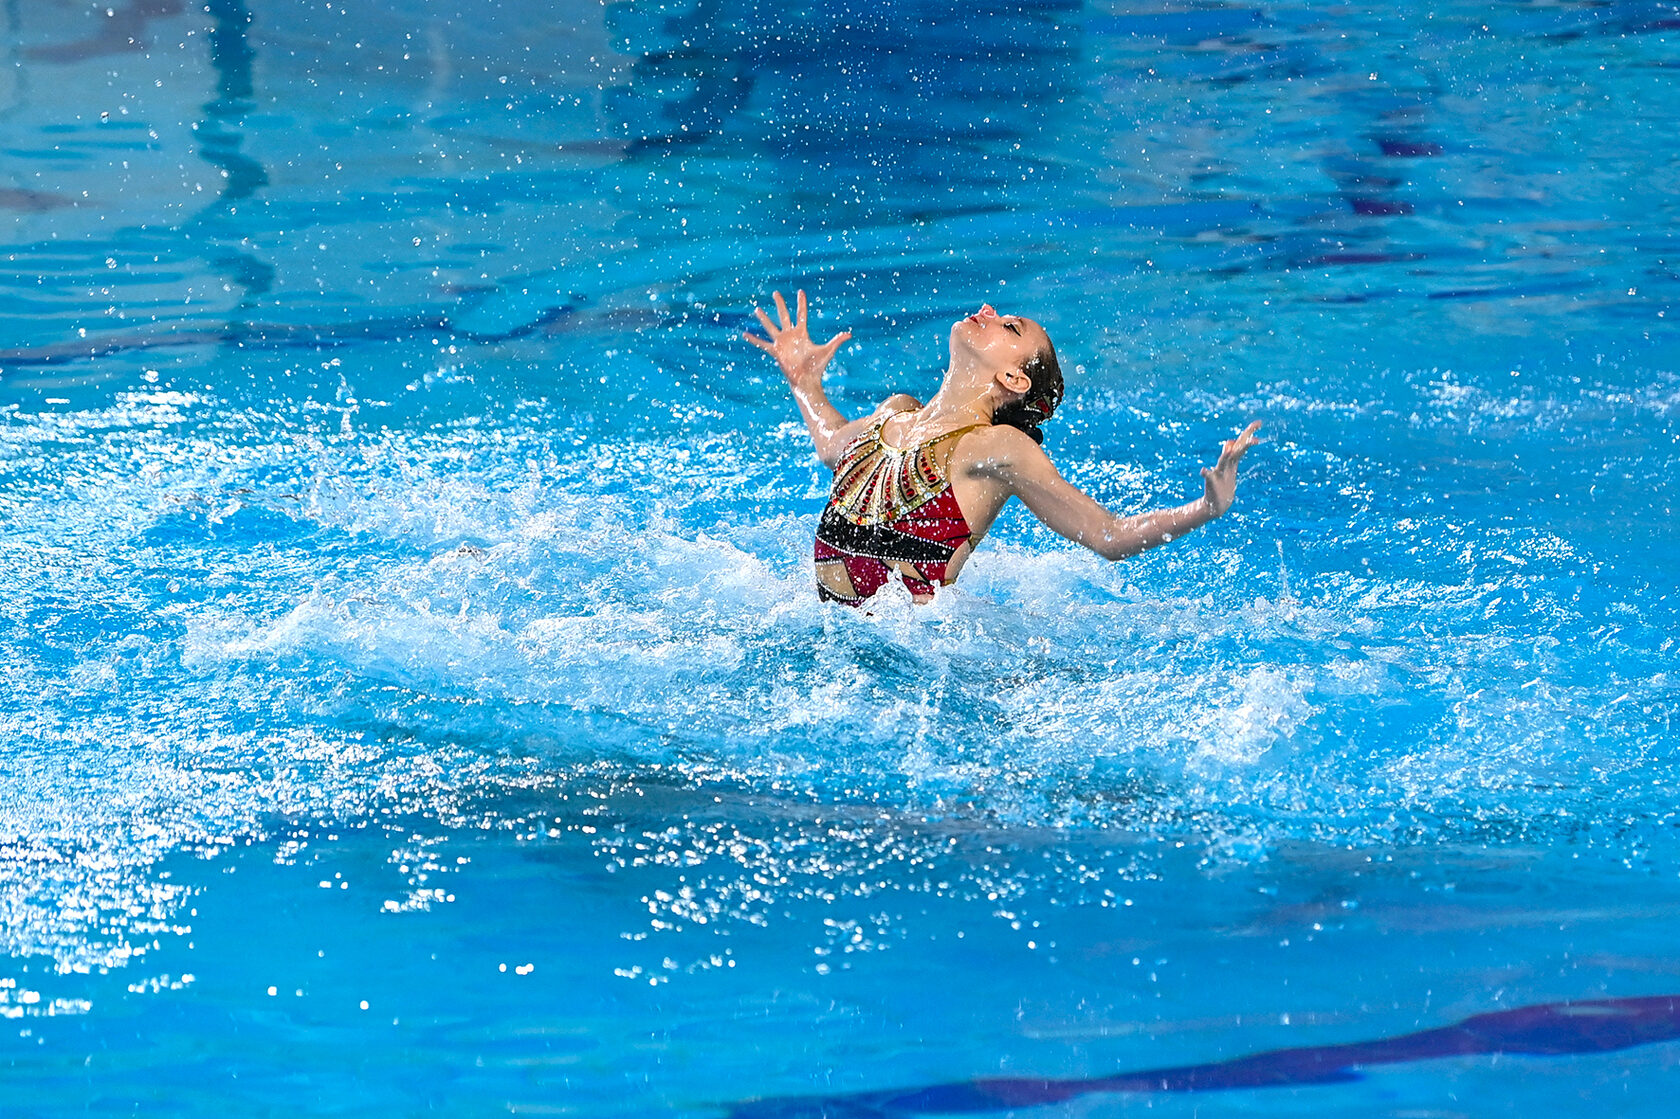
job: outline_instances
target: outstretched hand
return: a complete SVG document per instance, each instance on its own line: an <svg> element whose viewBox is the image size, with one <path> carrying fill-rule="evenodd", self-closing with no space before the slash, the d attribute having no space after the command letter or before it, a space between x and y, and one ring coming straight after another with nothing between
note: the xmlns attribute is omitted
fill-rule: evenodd
<svg viewBox="0 0 1680 1119"><path fill-rule="evenodd" d="M822 374L838 349L851 337L850 332L842 331L819 347L809 337L806 293L800 289L797 294L797 315L791 322L786 304L780 291L773 293L779 324L774 323L764 310L755 307L754 311L768 338L762 338L750 332L743 332L743 338L770 354L777 362L784 376L796 391L820 386Z"/></svg>
<svg viewBox="0 0 1680 1119"><path fill-rule="evenodd" d="M1257 443L1254 433L1261 427L1261 421L1255 419L1236 438L1224 442L1219 459L1212 468L1202 468L1201 473L1204 480L1204 498L1214 517L1222 516L1231 506L1235 495L1237 466L1248 449Z"/></svg>

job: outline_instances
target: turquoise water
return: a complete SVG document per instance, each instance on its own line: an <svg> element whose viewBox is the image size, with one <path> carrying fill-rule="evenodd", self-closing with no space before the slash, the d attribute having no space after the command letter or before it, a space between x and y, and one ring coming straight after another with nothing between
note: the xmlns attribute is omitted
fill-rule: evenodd
<svg viewBox="0 0 1680 1119"><path fill-rule="evenodd" d="M0 574L0 1058L8 1114L915 1115L941 1086L988 1078L1092 1078L1393 1038L1541 1005L1680 993L1676 733L1680 313L1679 8L1666 3L1278 7L600 4L135 3L108 9L56 2L3 6L9 65L0 71ZM1011 512L936 606L887 605L871 618L815 602L807 556L826 484L773 367L737 337L755 303L803 284L824 330L854 330L831 385L846 410L937 383L948 324L983 301L1042 320L1059 344L1070 392L1046 445L1066 475L1117 510L1185 499L1219 440L1252 417L1266 422L1231 516L1166 549L1110 566ZM1414 1053L1345 1079L1187 1092L1109 1088L986 1114L1667 1115L1680 1043Z"/></svg>

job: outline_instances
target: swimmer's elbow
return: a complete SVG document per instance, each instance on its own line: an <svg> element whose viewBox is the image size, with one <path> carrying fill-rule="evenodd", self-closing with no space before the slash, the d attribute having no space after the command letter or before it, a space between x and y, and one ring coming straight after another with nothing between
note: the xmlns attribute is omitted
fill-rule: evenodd
<svg viewBox="0 0 1680 1119"><path fill-rule="evenodd" d="M1091 530L1079 530L1064 534L1073 542L1082 546L1104 559L1111 561L1118 561L1137 554L1138 549L1134 545L1133 541L1118 533L1106 528Z"/></svg>
<svg viewBox="0 0 1680 1119"><path fill-rule="evenodd" d="M1116 562L1134 557L1146 549L1135 540L1117 541L1105 540L1087 546L1107 561Z"/></svg>
<svg viewBox="0 0 1680 1119"><path fill-rule="evenodd" d="M1174 535L1166 531L1158 531L1158 526L1151 521L1132 518L1116 518L1114 523L1097 532L1086 545L1105 559L1116 562L1134 557L1152 548L1171 541Z"/></svg>

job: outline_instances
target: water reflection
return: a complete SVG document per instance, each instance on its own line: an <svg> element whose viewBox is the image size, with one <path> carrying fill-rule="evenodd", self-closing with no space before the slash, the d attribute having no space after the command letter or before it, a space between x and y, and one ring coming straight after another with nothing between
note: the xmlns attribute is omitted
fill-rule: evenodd
<svg viewBox="0 0 1680 1119"><path fill-rule="evenodd" d="M96 9L93 16L98 22L94 30L82 38L33 46L25 49L24 56L29 59L47 62L67 63L124 54L144 53L153 46L148 33L153 23L182 14L187 9L183 0L130 0L129 3Z"/></svg>
<svg viewBox="0 0 1680 1119"><path fill-rule="evenodd" d="M198 129L201 157L224 172L225 182L219 202L229 205L249 196L269 182L267 173L260 163L241 151L244 140L242 133L244 118L253 105L252 65L256 54L247 34L252 20L244 0L210 0L205 7L214 22L209 36L211 65L217 76L216 96L204 105L206 117Z"/></svg>
<svg viewBox="0 0 1680 1119"><path fill-rule="evenodd" d="M1481 333L1529 331L1534 309L1653 318L1676 284L1660 266L1626 275L1638 250L1616 232L1636 217L1549 211L1552 160L1525 156L1558 146L1553 122L1572 128L1564 81L1530 81L1499 106L1477 91L1510 78L1502 49L1533 40L1540 66L1593 83L1613 80L1590 61L1613 41L1625 74L1661 64L1662 9L1647 5L1501 11L1496 24L1470 12L1322 15L1262 6L1111 15L1060 2L949 11L918 2L863 8L620 4L580 13L507 6L448 32L425 4L382 9L346 38L335 10L217 0L200 15L158 0L51 26L15 6L20 91L65 81L89 61L116 67L118 103L85 95L8 114L31 171L0 190L0 205L21 215L38 315L9 324L19 349L144 321L165 332L268 320L334 337L378 339L358 319L445 318L493 338L578 297L597 307L696 305L661 320L691 328L639 341L681 365L729 332L728 309L746 305L761 274L800 272L893 332L917 330L1005 280L1027 298L1069 298L1068 320L1104 331L1122 312L1163 323L1194 345L1208 315L1243 316L1260 300L1322 353L1366 302ZM1647 177L1636 121L1603 119L1606 159L1580 167L1577 194ZM160 43L198 60L209 98L188 109L181 81L147 82ZM210 200L167 183L171 146L186 141L214 175ZM106 291L104 320L89 322L75 292ZM1240 322L1241 342L1265 347L1277 330ZM118 201L88 187L99 180L136 184ZM259 73L272 112L251 116ZM198 128L172 134L172 116Z"/></svg>

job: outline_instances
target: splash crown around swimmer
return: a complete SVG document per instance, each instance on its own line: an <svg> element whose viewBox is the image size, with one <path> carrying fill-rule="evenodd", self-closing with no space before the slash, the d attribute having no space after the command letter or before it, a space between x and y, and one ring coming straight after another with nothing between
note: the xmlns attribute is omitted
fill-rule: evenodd
<svg viewBox="0 0 1680 1119"><path fill-rule="evenodd" d="M851 334L844 330L820 346L809 338L807 296L801 289L792 318L781 292L773 292L777 319L755 307L766 338L744 331L743 337L775 358L792 391L820 460L834 471L833 485L815 536L815 572L821 598L860 606L890 582L901 581L917 602L931 601L937 587L954 582L969 556L1011 498L1019 498L1033 515L1058 534L1114 561L1160 546L1225 514L1234 500L1239 462L1256 440L1258 419L1223 444L1215 465L1202 468L1203 495L1182 505L1126 516L1115 515L1063 478L1042 448L1041 426L1053 416L1063 394L1063 380L1053 345L1041 324L1022 316L998 314L989 304L951 326L948 369L939 388L925 404L906 394L893 394L867 415L850 421L831 404L822 384L825 369Z"/></svg>

